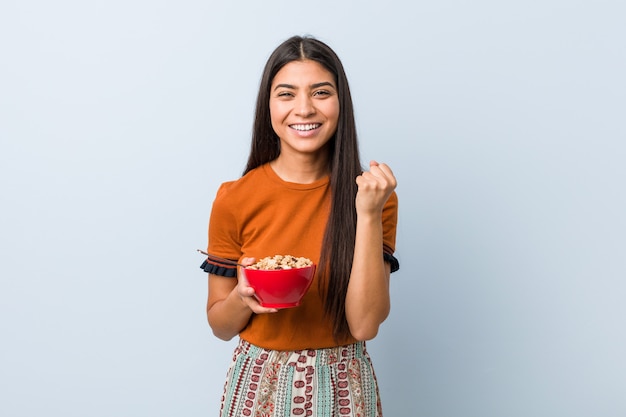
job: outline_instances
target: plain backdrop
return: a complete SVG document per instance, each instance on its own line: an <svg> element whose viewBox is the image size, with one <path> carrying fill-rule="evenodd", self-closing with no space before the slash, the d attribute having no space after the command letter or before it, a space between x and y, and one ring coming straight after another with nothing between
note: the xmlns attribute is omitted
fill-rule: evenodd
<svg viewBox="0 0 626 417"><path fill-rule="evenodd" d="M311 34L330 44L343 60L352 88L363 160L387 161L397 175L400 210L397 251L402 268L392 276L392 312L376 339L368 343L378 376L386 416L465 417L613 417L626 415L626 217L626 82L626 8L621 0L463 1L292 1L2 0L0 11L0 413L4 417L215 416L234 343L213 338L205 319L206 277L199 267L212 200L220 183L239 177L247 157L255 98L263 65L274 47L293 34Z"/></svg>

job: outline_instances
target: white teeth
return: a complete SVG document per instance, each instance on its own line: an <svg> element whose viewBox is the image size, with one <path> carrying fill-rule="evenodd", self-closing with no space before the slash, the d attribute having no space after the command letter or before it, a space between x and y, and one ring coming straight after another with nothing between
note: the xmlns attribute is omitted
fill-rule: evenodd
<svg viewBox="0 0 626 417"><path fill-rule="evenodd" d="M307 131L312 130L320 126L320 124L316 124L299 124L291 125L292 128L299 131Z"/></svg>

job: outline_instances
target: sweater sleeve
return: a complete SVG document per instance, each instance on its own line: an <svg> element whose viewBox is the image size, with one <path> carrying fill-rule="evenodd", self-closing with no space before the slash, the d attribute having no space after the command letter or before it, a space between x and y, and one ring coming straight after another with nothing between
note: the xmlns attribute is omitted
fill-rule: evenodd
<svg viewBox="0 0 626 417"><path fill-rule="evenodd" d="M236 261L238 261L242 254L239 227L236 216L236 203L232 202L229 196L229 188L232 183L228 182L221 185L217 192L212 208L209 222L208 233L208 245L207 252L211 255ZM227 277L236 277L237 273L237 267L217 262L207 258L200 267L207 273L219 275Z"/></svg>

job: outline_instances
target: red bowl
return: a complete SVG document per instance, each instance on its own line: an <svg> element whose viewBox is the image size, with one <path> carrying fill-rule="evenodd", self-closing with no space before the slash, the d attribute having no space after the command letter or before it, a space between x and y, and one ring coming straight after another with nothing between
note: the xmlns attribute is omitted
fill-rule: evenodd
<svg viewBox="0 0 626 417"><path fill-rule="evenodd" d="M242 268L250 286L255 289L255 296L259 301L262 306L273 308L285 308L298 306L301 300L310 287L315 273L316 265L315 264L306 267L278 270L261 270Z"/></svg>

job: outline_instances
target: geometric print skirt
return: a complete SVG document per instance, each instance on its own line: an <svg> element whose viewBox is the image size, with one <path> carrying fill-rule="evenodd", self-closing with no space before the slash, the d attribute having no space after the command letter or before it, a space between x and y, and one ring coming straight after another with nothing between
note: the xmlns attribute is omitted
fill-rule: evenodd
<svg viewBox="0 0 626 417"><path fill-rule="evenodd" d="M229 368L221 402L220 417L286 417L290 416L341 417L382 417L382 412L378 387L371 361L364 342L358 342L350 345L311 350L281 351L263 349L241 339L233 354L233 360Z"/></svg>

